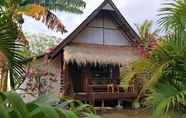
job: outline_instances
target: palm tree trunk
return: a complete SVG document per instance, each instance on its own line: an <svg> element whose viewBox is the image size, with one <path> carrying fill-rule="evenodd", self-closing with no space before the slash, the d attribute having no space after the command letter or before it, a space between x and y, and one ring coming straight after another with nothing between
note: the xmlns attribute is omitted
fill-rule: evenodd
<svg viewBox="0 0 186 118"><path fill-rule="evenodd" d="M0 92L8 91L7 90L7 83L8 81L7 82L8 78L8 69L7 68L6 59L5 55L1 52L0 53Z"/></svg>
<svg viewBox="0 0 186 118"><path fill-rule="evenodd" d="M8 74L8 72L6 68L5 67L5 66L1 68L1 70L0 75L1 73L0 78L0 92L8 91L7 90L7 84L8 80L7 82Z"/></svg>

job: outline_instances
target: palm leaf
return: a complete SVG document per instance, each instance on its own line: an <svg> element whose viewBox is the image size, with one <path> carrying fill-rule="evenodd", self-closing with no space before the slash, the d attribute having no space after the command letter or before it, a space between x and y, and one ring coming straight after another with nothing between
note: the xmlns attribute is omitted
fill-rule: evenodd
<svg viewBox="0 0 186 118"><path fill-rule="evenodd" d="M64 25L62 23L55 14L48 10L44 7L39 5L33 4L26 7L26 9L22 10L21 10L25 15L33 17L35 20L42 21L49 29L59 31L63 33L64 32L66 32Z"/></svg>
<svg viewBox="0 0 186 118"><path fill-rule="evenodd" d="M177 29L179 26L183 31L185 27L185 22L186 16L185 11L186 13L186 1L184 0L178 0L175 2L176 1L168 2L164 3L162 8L161 8L159 12L160 12L159 17L160 15L159 23L163 30L164 29L166 31L174 29Z"/></svg>
<svg viewBox="0 0 186 118"><path fill-rule="evenodd" d="M8 92L6 93L0 93L0 116L3 116L3 118L43 118L78 118L83 114L91 118L96 118L96 114L93 112L86 112L85 110L77 112L72 110L69 106L69 108L67 108L56 106L57 104L55 103L59 103L58 98L57 102L56 99L52 100L51 99L51 97L43 96L37 100L34 101L29 103L24 103L24 102L18 94L14 92ZM40 101L43 100L49 101L49 102L49 104L46 102ZM84 109L86 107L82 104L81 104ZM52 103L50 101L54 101L56 102ZM77 107L80 108L80 106ZM86 109L88 109L87 107Z"/></svg>

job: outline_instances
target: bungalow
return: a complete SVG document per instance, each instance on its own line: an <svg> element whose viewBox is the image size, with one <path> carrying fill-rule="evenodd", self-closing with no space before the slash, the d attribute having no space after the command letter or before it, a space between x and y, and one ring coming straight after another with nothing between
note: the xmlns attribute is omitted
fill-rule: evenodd
<svg viewBox="0 0 186 118"><path fill-rule="evenodd" d="M82 23L65 39L53 50L46 55L50 62L48 62L49 67L54 69L56 71L53 73L61 72L56 77L56 83L54 84L52 83L48 85L53 86L52 93L61 96L70 96L77 99L88 102L93 105L100 101L117 101L134 100L137 95L137 90L133 83L129 86L128 90L124 90L120 85L120 74L121 70L127 66L130 62L138 58L138 54L133 44L137 43L139 38L135 31L130 26L111 0L106 0ZM45 55L37 57L38 63L44 63Z"/></svg>

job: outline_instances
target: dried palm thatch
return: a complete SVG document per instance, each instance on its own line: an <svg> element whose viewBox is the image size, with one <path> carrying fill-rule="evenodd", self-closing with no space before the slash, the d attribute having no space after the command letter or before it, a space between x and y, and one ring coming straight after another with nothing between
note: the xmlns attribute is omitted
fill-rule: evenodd
<svg viewBox="0 0 186 118"><path fill-rule="evenodd" d="M42 21L49 29L58 31L63 33L66 32L67 32L63 24L57 17L57 16L50 11L44 7L40 5L35 4L31 4L33 5L28 6L26 10L25 9L23 13L25 14L25 15L33 17L35 20Z"/></svg>
<svg viewBox="0 0 186 118"><path fill-rule="evenodd" d="M64 49L64 60L67 62L75 62L79 64L85 64L89 63L100 64L113 64L122 65L126 65L132 61L136 59L137 59L138 55L136 51L131 47L127 47L109 46L98 45L78 44L73 44L66 46Z"/></svg>

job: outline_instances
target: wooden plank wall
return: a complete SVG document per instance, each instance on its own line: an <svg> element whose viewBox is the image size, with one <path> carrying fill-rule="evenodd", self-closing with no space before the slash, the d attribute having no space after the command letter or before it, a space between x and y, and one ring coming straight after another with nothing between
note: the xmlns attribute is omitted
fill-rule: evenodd
<svg viewBox="0 0 186 118"><path fill-rule="evenodd" d="M127 46L129 45L128 38L127 36L123 35L121 29L120 29L118 24L117 24L112 16L106 12L102 12L79 34L73 42L76 43L82 43L95 44L106 45L123 46Z"/></svg>

